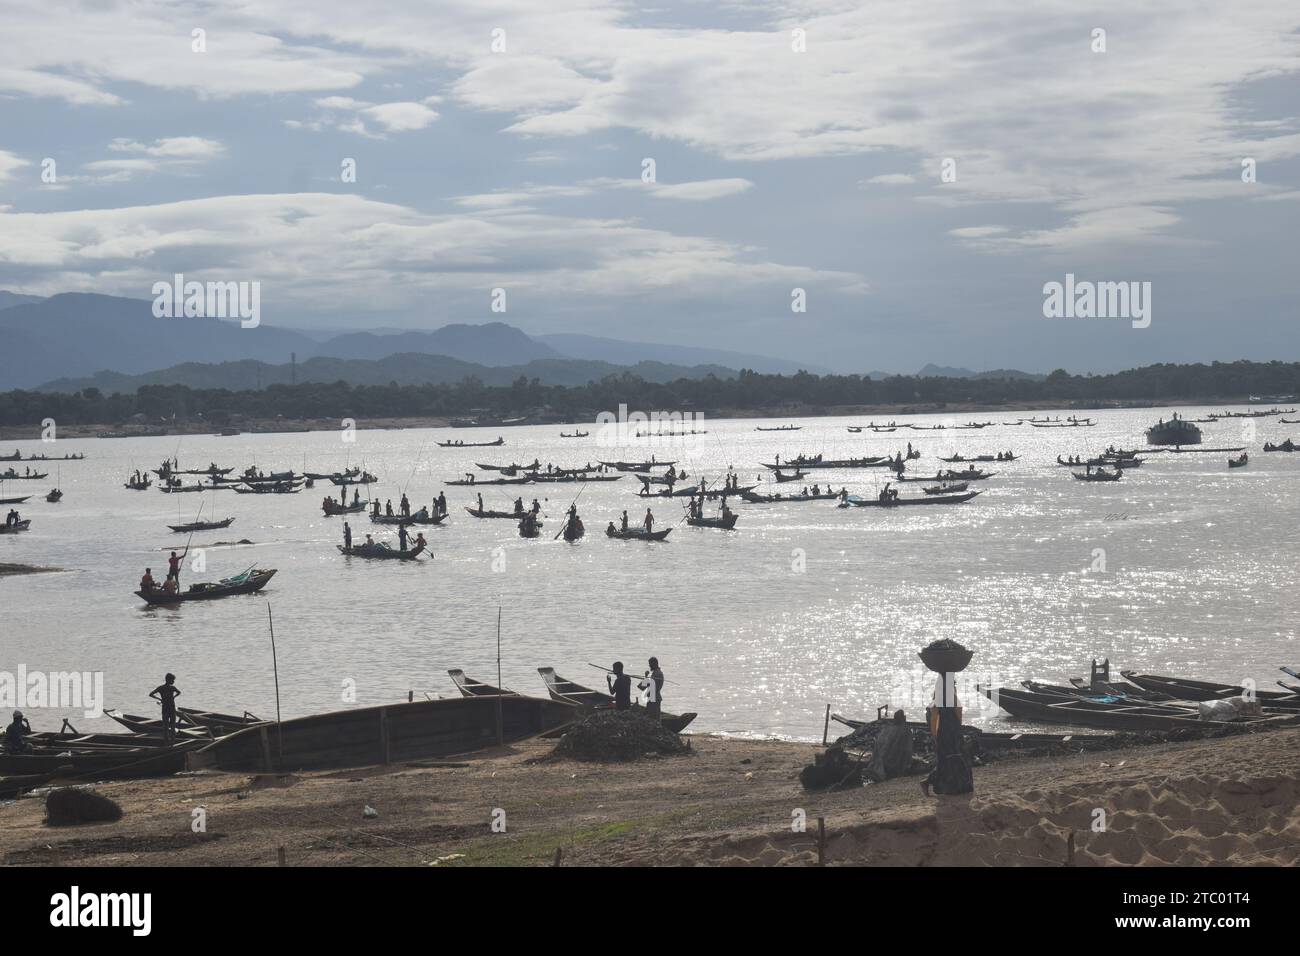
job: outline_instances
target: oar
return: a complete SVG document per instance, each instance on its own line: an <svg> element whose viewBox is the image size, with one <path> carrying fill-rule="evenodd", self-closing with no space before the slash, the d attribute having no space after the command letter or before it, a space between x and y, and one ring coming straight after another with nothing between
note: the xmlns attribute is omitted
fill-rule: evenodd
<svg viewBox="0 0 1300 956"><path fill-rule="evenodd" d="M553 538L553 541L558 539L567 528L570 520L566 512L566 519L560 530L556 534ZM580 498L588 483L584 481L579 491L571 503L571 508L576 505L577 500Z"/></svg>
<svg viewBox="0 0 1300 956"><path fill-rule="evenodd" d="M613 674L614 672L609 668L589 662L588 665L604 671L608 674ZM665 678L663 683L676 684L677 682L668 680ZM625 675L630 677L634 676L624 671Z"/></svg>

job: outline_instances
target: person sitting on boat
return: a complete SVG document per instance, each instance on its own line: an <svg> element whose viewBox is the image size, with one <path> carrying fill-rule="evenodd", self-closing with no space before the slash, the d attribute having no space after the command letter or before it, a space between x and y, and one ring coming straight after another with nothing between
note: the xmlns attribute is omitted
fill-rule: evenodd
<svg viewBox="0 0 1300 956"><path fill-rule="evenodd" d="M373 548L375 545L372 534L368 533L367 532L365 541L364 546L368 548Z"/></svg>
<svg viewBox="0 0 1300 956"><path fill-rule="evenodd" d="M164 731L164 736L169 738L175 734L177 718L175 699L182 693L175 685L176 676L167 672L163 684L154 689L148 696L159 701L161 705L161 714Z"/></svg>
<svg viewBox="0 0 1300 956"><path fill-rule="evenodd" d="M806 497L807 496L809 495L809 488L805 485L802 491L802 495Z"/></svg>
<svg viewBox="0 0 1300 956"><path fill-rule="evenodd" d="M631 706L631 678L623 672L623 665L621 661L615 661L612 667L612 672L606 676L610 694L614 697L614 706L616 710L628 710Z"/></svg>
<svg viewBox="0 0 1300 956"><path fill-rule="evenodd" d="M155 580L152 576L151 569L147 567L140 581L140 590L147 593L152 591L157 585Z"/></svg>
<svg viewBox="0 0 1300 956"><path fill-rule="evenodd" d="M25 738L33 732L29 723L20 710L14 710L12 722L7 726L5 736L5 752L10 753L30 753L34 748Z"/></svg>
<svg viewBox="0 0 1300 956"><path fill-rule="evenodd" d="M518 497L514 504L514 515L522 515L524 511L522 497Z"/></svg>
<svg viewBox="0 0 1300 956"><path fill-rule="evenodd" d="M412 549L412 556L417 555L423 552L427 546L427 542L422 532L417 533Z"/></svg>
<svg viewBox="0 0 1300 956"><path fill-rule="evenodd" d="M343 527L344 537L344 545L346 550L351 550L352 546L352 531L349 524L346 520Z"/></svg>
<svg viewBox="0 0 1300 956"><path fill-rule="evenodd" d="M721 516L724 521L730 518L732 514L726 502L726 498L723 498L721 506Z"/></svg>
<svg viewBox="0 0 1300 956"><path fill-rule="evenodd" d="M816 496L820 494L820 488L818 484L814 484L812 488L812 495Z"/></svg>
<svg viewBox="0 0 1300 956"><path fill-rule="evenodd" d="M611 520L608 525L607 530L607 535L611 536L617 533L617 531L614 522Z"/></svg>

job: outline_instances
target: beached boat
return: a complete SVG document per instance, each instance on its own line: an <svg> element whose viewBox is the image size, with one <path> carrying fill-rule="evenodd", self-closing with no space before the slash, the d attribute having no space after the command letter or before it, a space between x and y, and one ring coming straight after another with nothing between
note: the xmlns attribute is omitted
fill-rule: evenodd
<svg viewBox="0 0 1300 956"><path fill-rule="evenodd" d="M1020 719L1097 728L1107 730L1134 732L1165 731L1186 728L1205 729L1207 725L1192 710L1179 711L1157 704L1120 702L1116 703L1035 694L1028 691L1017 691L1006 688L996 689L981 686L978 690L1007 712Z"/></svg>
<svg viewBox="0 0 1300 956"><path fill-rule="evenodd" d="M592 689L560 677L552 667L539 667L538 671L542 678L552 699L585 708L596 709L608 709L613 707L614 699L610 694ZM692 711L681 715L661 712L661 722L665 728L675 733L681 733L698 715ZM635 676L629 675L635 681L639 680Z"/></svg>
<svg viewBox="0 0 1300 956"><path fill-rule="evenodd" d="M41 743L41 735L33 735L28 741L34 744L32 753L9 753L0 751L0 775L19 775L50 774L62 779L77 777L89 780L112 779L137 779L171 775L185 770L187 754L208 743L200 739L185 739L167 743L139 738L135 735L116 735L129 739L120 745L107 745L91 741L79 744L77 735L61 735L57 742Z"/></svg>
<svg viewBox="0 0 1300 956"><path fill-rule="evenodd" d="M215 599L234 595L254 593L261 590L277 572L277 569L250 569L242 574L215 582L203 582L190 585L188 590L170 592L159 586L149 591L136 591L136 595L151 605L172 605L191 601Z"/></svg>
<svg viewBox="0 0 1300 956"><path fill-rule="evenodd" d="M652 531L648 532L641 528L630 527L624 531L613 525L606 527L607 537L625 540L636 540L662 542L666 540L672 528L665 529L660 531Z"/></svg>
<svg viewBox="0 0 1300 956"><path fill-rule="evenodd" d="M577 710L573 705L552 699L506 694L426 700L343 710L254 726L224 737L188 755L190 766L245 772L310 770L408 762L472 752L496 745L498 739L513 743L569 724Z"/></svg>
<svg viewBox="0 0 1300 956"><path fill-rule="evenodd" d="M891 497L885 498L868 498L850 494L840 505L841 508L854 507L874 507L889 508L901 506L922 505L957 504L968 501L982 492L979 491L968 491L963 493L946 495L938 495L916 498Z"/></svg>
<svg viewBox="0 0 1300 956"><path fill-rule="evenodd" d="M1164 676L1142 674L1132 671L1121 671L1121 675L1131 683L1147 690L1159 692L1181 700L1200 702L1252 695L1265 704L1300 702L1294 693L1258 690L1249 690L1243 686Z"/></svg>
<svg viewBox="0 0 1300 956"><path fill-rule="evenodd" d="M1046 749L1056 748L1076 751L1114 747L1114 734L1061 734L1030 732L1001 732L985 731L969 725L962 725L963 738L974 743L980 751L992 751ZM894 723L891 719L883 718L872 721L850 718L834 713L829 718L857 732L876 723L883 727ZM929 725L921 722L908 721L906 725L915 732L929 733Z"/></svg>
<svg viewBox="0 0 1300 956"><path fill-rule="evenodd" d="M179 732L195 735L201 735L210 739L266 722L252 714L235 715L208 711L197 708L178 708L177 728ZM103 714L135 733L148 733L156 736L164 733L165 728L161 719L123 713L110 709L105 709Z"/></svg>
<svg viewBox="0 0 1300 956"><path fill-rule="evenodd" d="M235 519L233 516L225 519L217 521L198 521L185 524L175 525L167 525L173 532L190 532L223 529L229 527Z"/></svg>

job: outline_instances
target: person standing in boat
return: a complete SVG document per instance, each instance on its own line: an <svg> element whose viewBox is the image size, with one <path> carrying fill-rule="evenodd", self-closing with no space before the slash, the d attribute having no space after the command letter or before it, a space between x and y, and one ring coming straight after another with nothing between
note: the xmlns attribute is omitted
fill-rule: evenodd
<svg viewBox="0 0 1300 956"><path fill-rule="evenodd" d="M379 517L381 512L381 507L377 498L372 501L372 517Z"/></svg>
<svg viewBox="0 0 1300 956"><path fill-rule="evenodd" d="M410 504L406 494L403 491L400 501L400 509L403 517L410 517Z"/></svg>
<svg viewBox="0 0 1300 956"><path fill-rule="evenodd" d="M351 550L352 546L352 531L349 523L345 520L343 527L344 541L345 549Z"/></svg>
<svg viewBox="0 0 1300 956"><path fill-rule="evenodd" d="M623 510L621 518L621 531L627 534L629 521L627 510Z"/></svg>
<svg viewBox="0 0 1300 956"><path fill-rule="evenodd" d="M407 550L407 532L405 524L399 524L399 529L398 533L399 541L399 550L403 552Z"/></svg>
<svg viewBox="0 0 1300 956"><path fill-rule="evenodd" d="M437 512L440 514L445 516L447 513L447 507L445 493L441 491L437 499ZM480 498L480 508L481 506L481 496Z"/></svg>
<svg viewBox="0 0 1300 956"><path fill-rule="evenodd" d="M654 518L651 510L648 508L643 522L643 526L646 534L652 533L654 522Z"/></svg>
<svg viewBox="0 0 1300 956"><path fill-rule="evenodd" d="M168 570L167 579L175 581L177 588L179 587L179 571L182 558L174 551L172 551L168 560Z"/></svg>
<svg viewBox="0 0 1300 956"><path fill-rule="evenodd" d="M177 717L175 699L182 693L175 685L176 676L167 672L163 684L154 689L148 696L159 701L161 705L161 713L165 737L169 738L175 735Z"/></svg>
<svg viewBox="0 0 1300 956"><path fill-rule="evenodd" d="M391 499L387 499L385 506L385 515L389 517L394 515Z"/></svg>
<svg viewBox="0 0 1300 956"><path fill-rule="evenodd" d="M359 490L354 488L354 496L352 505L355 508L360 506Z"/></svg>
<svg viewBox="0 0 1300 956"><path fill-rule="evenodd" d="M645 705L647 716L659 721L661 714L662 688L664 681L664 676L656 657L650 657L648 661L649 668L646 672L644 680L639 683L639 689L645 692Z"/></svg>
<svg viewBox="0 0 1300 956"><path fill-rule="evenodd" d="M613 665L611 674L607 674L607 681L610 693L614 698L614 706L616 710L629 710L631 705L631 680L629 676L623 673L623 662L616 661Z"/></svg>

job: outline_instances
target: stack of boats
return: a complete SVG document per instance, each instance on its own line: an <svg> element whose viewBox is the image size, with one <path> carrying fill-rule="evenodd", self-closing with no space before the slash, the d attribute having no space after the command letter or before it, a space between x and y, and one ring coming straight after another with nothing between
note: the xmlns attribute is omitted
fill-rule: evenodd
<svg viewBox="0 0 1300 956"><path fill-rule="evenodd" d="M1122 680L1111 681L1108 661L1094 667L1090 679L1072 679L1068 687L1025 680L1019 689L982 686L978 690L1014 717L1024 720L1132 733L1165 732L1186 729L1202 730L1226 724L1249 728L1257 728L1300 723L1300 687L1279 681L1280 691L1258 690L1246 686L1122 671Z"/></svg>

